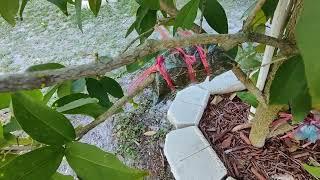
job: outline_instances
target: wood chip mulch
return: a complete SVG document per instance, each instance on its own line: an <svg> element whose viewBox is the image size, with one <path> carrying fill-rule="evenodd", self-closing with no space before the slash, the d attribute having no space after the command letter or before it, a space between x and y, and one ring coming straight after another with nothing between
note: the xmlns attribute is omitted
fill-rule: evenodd
<svg viewBox="0 0 320 180"><path fill-rule="evenodd" d="M281 139L278 137L272 138L268 140L263 148L256 148L250 145L249 134L250 129L245 129L234 132L231 131L235 126L243 124L246 122L248 115L250 106L240 101L236 96L233 100L229 100L230 95L223 95L223 100L217 104L209 104L205 111L199 126L201 130L219 156L222 161L228 169L228 175L240 180L252 180L277 179L276 176L281 175L286 175L287 179L306 180L315 179L301 167L301 163L309 162L310 157L319 162L320 162L320 141L305 148L300 147L304 142L298 142L292 139ZM213 99L213 98L212 96L210 103Z"/></svg>

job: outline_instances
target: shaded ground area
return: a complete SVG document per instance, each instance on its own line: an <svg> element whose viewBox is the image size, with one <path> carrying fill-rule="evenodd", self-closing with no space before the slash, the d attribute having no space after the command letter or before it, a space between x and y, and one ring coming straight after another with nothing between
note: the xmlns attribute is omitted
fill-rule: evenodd
<svg viewBox="0 0 320 180"><path fill-rule="evenodd" d="M260 149L251 146L248 138L249 134L249 129L246 129L235 132L230 131L236 126L245 123L246 121L249 110L249 105L242 103L237 97L232 100L229 99L229 95L225 95L223 101L215 105L210 104L206 109L203 118L200 123L199 127L211 144L225 165L228 169L228 174L240 180L271 179L277 179L281 174L285 174L287 179L295 179L300 180L315 179L301 167L301 163L306 163L310 157L318 161L320 160L320 142L306 148L302 148L300 143L292 139L281 139L278 137L272 138L267 141L264 147Z"/></svg>

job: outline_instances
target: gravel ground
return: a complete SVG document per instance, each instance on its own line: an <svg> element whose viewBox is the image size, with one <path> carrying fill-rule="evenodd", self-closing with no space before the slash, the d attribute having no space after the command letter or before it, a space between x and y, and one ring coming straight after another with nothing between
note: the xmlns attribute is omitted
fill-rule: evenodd
<svg viewBox="0 0 320 180"><path fill-rule="evenodd" d="M32 65L50 62L55 62L70 66L88 63L94 61L94 54L105 55L113 57L118 55L124 48L137 34L133 33L127 38L124 37L127 29L134 20L134 13L137 6L134 0L118 0L102 7L96 19L89 10L83 10L82 18L83 20L83 33L81 33L76 24L75 12L73 7L69 7L70 16L66 16L60 12L57 8L46 1L40 0L32 0L27 6L24 13L24 20L13 27L9 25L0 18L0 74L20 72ZM145 125L143 130L148 130L171 129L165 117L166 112L171 102L172 96L165 101L155 105L152 104L153 95L151 89L146 89L143 93L135 98L135 102L140 105L136 109L130 104L126 105L124 112L114 116L104 123L101 124L84 136L81 141L95 145L107 151L117 152L118 148L115 127L120 119L129 118L134 122L141 122ZM139 140L142 144L136 146L139 157L132 162L131 158L123 157L124 161L131 165L143 168L149 168L154 174L151 179L168 179L172 179L171 174L167 171L157 171L154 161L163 164L164 159L158 151L163 143L163 137L157 139L156 142L147 137L142 136ZM254 0L221 0L222 5L225 7L227 15L229 19L229 26L230 32L237 32L240 28L243 22L240 18L245 10L251 5ZM136 74L129 74L123 73L125 69L120 69L109 74L117 79L125 90ZM75 125L85 124L89 123L92 119L82 116L74 115L69 117ZM59 171L65 174L72 174L72 170L65 164L64 164L60 167ZM205 22L204 27L208 32L213 33L214 32ZM188 0L181 0L177 2L182 6ZM158 153L150 153L155 150ZM165 169L166 167L159 166Z"/></svg>

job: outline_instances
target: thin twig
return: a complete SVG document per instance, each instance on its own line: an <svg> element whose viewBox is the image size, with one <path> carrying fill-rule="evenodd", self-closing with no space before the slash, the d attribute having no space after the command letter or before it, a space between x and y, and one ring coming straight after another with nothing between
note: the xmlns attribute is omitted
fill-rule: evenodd
<svg viewBox="0 0 320 180"><path fill-rule="evenodd" d="M77 138L78 140L82 138L84 135L97 126L102 123L106 121L110 117L114 114L126 103L144 89L148 86L153 82L155 78L155 74L152 74L140 85L131 93L125 96L124 96L115 103L114 103L112 107L111 107L104 113L94 120L94 121L83 127L78 130L77 131Z"/></svg>
<svg viewBox="0 0 320 180"><path fill-rule="evenodd" d="M232 69L233 72L239 80L240 81L243 83L248 90L250 92L255 96L261 105L266 106L267 106L267 102L266 99L263 94L254 84L251 80L241 69L239 64L236 64Z"/></svg>
<svg viewBox="0 0 320 180"><path fill-rule="evenodd" d="M259 12L266 1L267 0L259 0L256 4L256 5L253 9L248 16L242 29L244 31L242 32L246 32L250 29L251 25L257 14Z"/></svg>
<svg viewBox="0 0 320 180"><path fill-rule="evenodd" d="M150 29L143 33L138 36L131 41L125 48L122 53L124 53L138 40L142 37L151 32L155 29L153 28Z"/></svg>
<svg viewBox="0 0 320 180"><path fill-rule="evenodd" d="M69 80L74 80L85 77L100 75L104 75L105 73L123 66L134 62L138 59L150 54L163 50L170 49L176 47L182 47L203 44L213 44L211 43L220 44L223 48L223 44L227 43L229 46L224 50L228 50L238 44L245 42L256 42L269 45L274 46L283 50L284 54L294 54L298 52L298 49L290 44L286 41L260 34L250 33L238 33L234 34L200 34L187 37L180 37L163 40L148 40L142 45L134 48L121 55L106 62L96 62L83 65L69 67L60 69L25 73L9 74L0 76L0 92L10 92L14 91L36 89L51 86Z"/></svg>

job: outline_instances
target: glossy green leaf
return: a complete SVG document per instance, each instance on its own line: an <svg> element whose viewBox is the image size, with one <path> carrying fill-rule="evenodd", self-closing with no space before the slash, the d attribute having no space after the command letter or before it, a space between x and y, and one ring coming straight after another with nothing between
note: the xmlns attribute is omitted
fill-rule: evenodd
<svg viewBox="0 0 320 180"><path fill-rule="evenodd" d="M69 0L46 0L54 4L66 15L68 15L67 5L68 1Z"/></svg>
<svg viewBox="0 0 320 180"><path fill-rule="evenodd" d="M303 168L314 177L316 178L320 178L320 167L310 166L306 164L303 164Z"/></svg>
<svg viewBox="0 0 320 180"><path fill-rule="evenodd" d="M75 6L76 14L76 18L77 24L79 28L81 31L82 32L83 32L82 25L81 12L82 0L75 0Z"/></svg>
<svg viewBox="0 0 320 180"><path fill-rule="evenodd" d="M267 0L262 7L262 9L267 18L268 19L272 17L277 6L279 0Z"/></svg>
<svg viewBox="0 0 320 180"><path fill-rule="evenodd" d="M262 10L260 10L256 15L251 25L252 25L252 28L254 32L263 33L264 35L265 31L265 27L266 27L265 25L267 21L267 18Z"/></svg>
<svg viewBox="0 0 320 180"><path fill-rule="evenodd" d="M64 144L71 141L75 139L75 132L73 127L69 120L64 116L58 112L37 101L22 93L16 93L12 95L12 100L13 110L15 117L21 126L23 130L27 133L34 139L42 143L53 145L59 145Z"/></svg>
<svg viewBox="0 0 320 180"><path fill-rule="evenodd" d="M309 113L311 109L311 99L308 88L307 87L303 90L290 102L291 106L291 112L293 116L293 123L296 124L302 122L306 118Z"/></svg>
<svg viewBox="0 0 320 180"><path fill-rule="evenodd" d="M65 111L61 111L61 113L68 114L81 114L90 116L94 118L96 118L105 112L108 108L102 106L97 103L89 103L78 106L77 106L71 109ZM83 99L90 98L90 96L86 94L78 93L74 93L76 94L72 94L59 99L53 103L53 105L58 111L60 107L66 106L66 105L75 101Z"/></svg>
<svg viewBox="0 0 320 180"><path fill-rule="evenodd" d="M217 0L206 0L204 8L200 8L201 10L203 9L203 15L210 26L212 28L217 32L221 34L227 34L228 32L228 22L226 14L223 7L221 5Z"/></svg>
<svg viewBox="0 0 320 180"><path fill-rule="evenodd" d="M19 0L1 0L0 3L0 14L6 21L12 25L15 25L15 17L19 9Z"/></svg>
<svg viewBox="0 0 320 180"><path fill-rule="evenodd" d="M310 94L312 98L312 107L320 109L320 75L319 77L320 64L318 60L319 58L319 47L315 43L320 41L319 31L320 33L320 24L315 21L320 18L320 13L319 9L320 5L320 1L305 1L304 4L301 16L300 15L296 30L297 44L299 48L303 58L304 62L307 81L308 86Z"/></svg>
<svg viewBox="0 0 320 180"><path fill-rule="evenodd" d="M257 107L258 106L258 102L255 96L249 92L238 92L236 93L239 98L244 102L249 104L250 105L254 107Z"/></svg>
<svg viewBox="0 0 320 180"><path fill-rule="evenodd" d="M3 109L9 107L11 99L10 93L0 93L0 109Z"/></svg>
<svg viewBox="0 0 320 180"><path fill-rule="evenodd" d="M126 66L127 71L130 73L134 72L140 69L155 58L158 54L159 53L154 53L149 55L148 55L142 58L131 64L127 65Z"/></svg>
<svg viewBox="0 0 320 180"><path fill-rule="evenodd" d="M303 62L301 56L296 56L289 59L282 64L279 68L272 83L270 90L270 103L273 104L288 104L294 98L303 91L305 90L306 86L306 80Z"/></svg>
<svg viewBox="0 0 320 180"><path fill-rule="evenodd" d="M100 82L98 80L91 78L86 78L87 90L90 96L98 99L99 100L99 104L105 107L109 108L112 104L109 99L107 92Z"/></svg>
<svg viewBox="0 0 320 180"><path fill-rule="evenodd" d="M20 20L23 20L23 12L26 6L29 1L30 0L22 0L19 11Z"/></svg>
<svg viewBox="0 0 320 180"><path fill-rule="evenodd" d="M66 81L61 84L59 86L57 90L57 94L59 98L61 98L72 93L72 81Z"/></svg>
<svg viewBox="0 0 320 180"><path fill-rule="evenodd" d="M80 93L84 91L86 86L86 82L84 78L82 78L77 80L76 80L72 82L72 86L71 89L72 93Z"/></svg>
<svg viewBox="0 0 320 180"><path fill-rule="evenodd" d="M138 170L129 168L116 158L117 157L113 154L105 152L97 147L92 145L85 144L77 142L67 144L66 152L66 157L69 164L76 173L81 179L101 179L124 180L122 179L131 180L135 180L142 179L142 177L147 175L147 173L143 171Z"/></svg>
<svg viewBox="0 0 320 180"><path fill-rule="evenodd" d="M15 158L0 168L0 172L1 176L0 179L7 180L36 180L47 180L51 178L51 177L56 171L60 164L63 157L63 153L64 149L60 147L61 148L48 146L41 148L35 150L19 156Z"/></svg>
<svg viewBox="0 0 320 180"><path fill-rule="evenodd" d="M193 27L193 23L196 17L199 4L200 0L191 0L193 1L189 1L179 12L176 17L175 24L174 23L173 33L175 34L176 30L177 32L178 27L180 27L184 29L190 29Z"/></svg>
<svg viewBox="0 0 320 180"><path fill-rule="evenodd" d="M89 5L91 10L94 14L96 17L98 15L101 5L102 0L89 0Z"/></svg>
<svg viewBox="0 0 320 180"><path fill-rule="evenodd" d="M152 10L159 10L160 8L160 4L159 0L137 0L137 1L140 5L148 8Z"/></svg>
<svg viewBox="0 0 320 180"><path fill-rule="evenodd" d="M60 69L66 67L58 63L44 63L46 64L41 64L32 66L27 68L26 70L27 72L42 71L47 70Z"/></svg>
<svg viewBox="0 0 320 180"><path fill-rule="evenodd" d="M73 180L75 179L71 176L67 175L63 175L59 173L55 173L51 178L50 180Z"/></svg>
<svg viewBox="0 0 320 180"><path fill-rule="evenodd" d="M124 96L123 91L121 87L118 82L113 79L109 77L104 77L99 80L99 81L107 92L114 97L119 98L120 98Z"/></svg>
<svg viewBox="0 0 320 180"><path fill-rule="evenodd" d="M43 100L46 105L57 90L59 86L60 85L55 85L53 86L48 88L44 95Z"/></svg>

